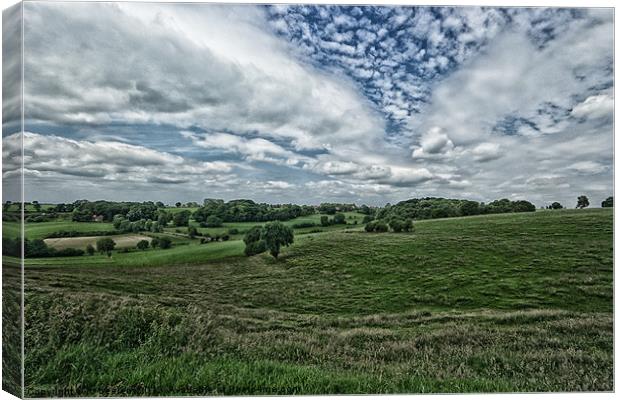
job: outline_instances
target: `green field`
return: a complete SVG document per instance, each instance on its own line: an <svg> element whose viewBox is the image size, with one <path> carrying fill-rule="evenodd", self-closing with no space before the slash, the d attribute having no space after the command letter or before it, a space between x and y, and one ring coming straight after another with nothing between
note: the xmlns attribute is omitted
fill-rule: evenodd
<svg viewBox="0 0 620 400"><path fill-rule="evenodd" d="M481 216L416 222L414 233L369 233L353 229L297 235L293 246L286 248L278 261L265 254L244 258L242 240L202 244L189 240L170 249L87 257L28 259L26 270L26 397L71 396L381 393L613 390L613 211L592 209Z"/></svg>
<svg viewBox="0 0 620 400"><path fill-rule="evenodd" d="M57 221L33 223L25 223L26 239L42 239L55 232L66 231L72 231L81 232L87 235L91 232L108 231L114 231L114 227L111 223L95 222L81 222L77 223L69 220L60 220L62 221ZM15 237L19 236L20 223L16 222L10 222L2 221L3 237Z"/></svg>

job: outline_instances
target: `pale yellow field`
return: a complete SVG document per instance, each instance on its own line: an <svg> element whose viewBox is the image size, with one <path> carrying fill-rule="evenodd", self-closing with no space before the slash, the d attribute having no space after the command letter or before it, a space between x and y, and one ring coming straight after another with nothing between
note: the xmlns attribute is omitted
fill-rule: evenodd
<svg viewBox="0 0 620 400"><path fill-rule="evenodd" d="M84 249L89 244L90 244L96 247L96 241L104 236L88 236L84 237L53 238L43 240L47 245L56 249L61 250L67 248L71 248ZM116 243L116 248L122 248L135 247L138 242L142 240L148 240L149 242L153 239L147 236L130 234L128 235L117 235L105 236L112 238Z"/></svg>

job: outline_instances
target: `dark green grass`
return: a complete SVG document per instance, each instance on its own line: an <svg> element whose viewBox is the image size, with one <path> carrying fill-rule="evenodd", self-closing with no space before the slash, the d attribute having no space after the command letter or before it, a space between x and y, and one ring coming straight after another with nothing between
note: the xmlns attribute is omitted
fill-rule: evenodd
<svg viewBox="0 0 620 400"><path fill-rule="evenodd" d="M370 234L362 232L333 232L303 235L276 261L265 255L248 258L237 256L242 242L223 242L220 254L205 252L181 255L201 246L179 246L163 258L130 262L114 256L112 265L31 266L26 273L26 395L33 397L61 395L82 396L105 395L382 393L607 390L613 389L612 282L612 213L608 210L582 210L478 217L418 222L412 234Z"/></svg>

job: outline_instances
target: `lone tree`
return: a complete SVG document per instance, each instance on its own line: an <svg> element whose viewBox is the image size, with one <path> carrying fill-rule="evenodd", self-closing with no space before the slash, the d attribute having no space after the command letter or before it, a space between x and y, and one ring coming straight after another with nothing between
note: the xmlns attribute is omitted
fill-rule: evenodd
<svg viewBox="0 0 620 400"><path fill-rule="evenodd" d="M563 206L558 202L553 202L549 207L549 209L563 209Z"/></svg>
<svg viewBox="0 0 620 400"><path fill-rule="evenodd" d="M112 252L114 249L116 244L114 240L110 238L102 238L98 240L97 239L96 246L98 251L103 254L103 253L107 254L108 257L110 257Z"/></svg>
<svg viewBox="0 0 620 400"><path fill-rule="evenodd" d="M613 196L610 196L601 203L601 206L604 207L613 207Z"/></svg>
<svg viewBox="0 0 620 400"><path fill-rule="evenodd" d="M149 246L149 241L147 240L141 240L136 244L137 249L142 250L146 250Z"/></svg>
<svg viewBox="0 0 620 400"><path fill-rule="evenodd" d="M281 246L287 246L293 243L294 239L294 234L292 229L278 221L274 221L266 224L262 231L261 236L265 243L267 249L273 257L277 259Z"/></svg>
<svg viewBox="0 0 620 400"><path fill-rule="evenodd" d="M589 205L589 201L587 197L588 196L582 195L578 197L577 204L576 208L582 209L588 207Z"/></svg>
<svg viewBox="0 0 620 400"><path fill-rule="evenodd" d="M320 217L320 219L321 225L325 227L330 225L330 222L328 216L324 215Z"/></svg>

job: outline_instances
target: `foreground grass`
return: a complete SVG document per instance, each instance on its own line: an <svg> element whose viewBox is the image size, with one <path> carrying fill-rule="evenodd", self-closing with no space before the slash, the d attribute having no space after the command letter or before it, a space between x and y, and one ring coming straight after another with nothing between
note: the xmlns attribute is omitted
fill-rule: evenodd
<svg viewBox="0 0 620 400"><path fill-rule="evenodd" d="M278 262L267 256L238 257L242 242L234 241L202 246L180 246L166 252L143 252L144 260L117 257L108 265L30 267L26 274L26 396L269 394L613 390L612 271L612 213L606 209L479 217L418 222L414 234L369 234L361 232L332 232L301 236Z"/></svg>

